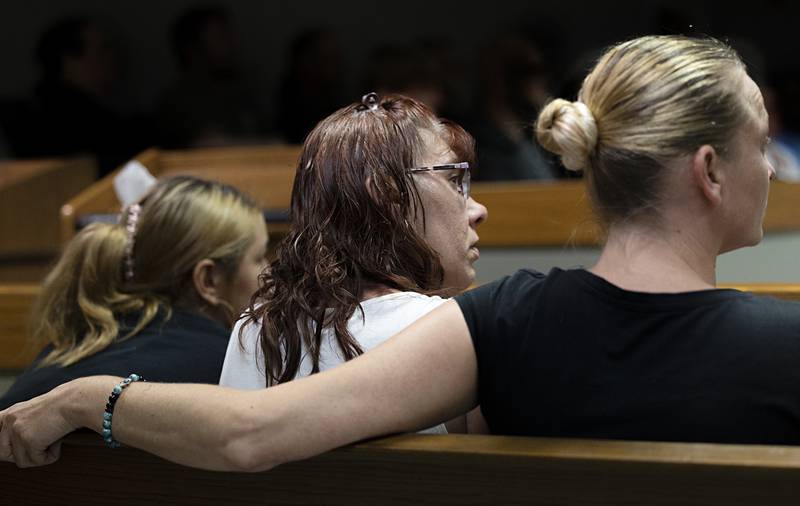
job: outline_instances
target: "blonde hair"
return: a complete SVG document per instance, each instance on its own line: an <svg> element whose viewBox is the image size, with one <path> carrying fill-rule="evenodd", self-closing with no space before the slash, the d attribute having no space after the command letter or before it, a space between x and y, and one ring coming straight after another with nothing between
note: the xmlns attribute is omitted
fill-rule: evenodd
<svg viewBox="0 0 800 506"><path fill-rule="evenodd" d="M571 170L583 170L586 177L588 190L596 212L606 224L636 217L657 215L664 168L670 160L693 152L702 145L711 145L723 156L727 154L736 129L749 118L750 113L738 91L745 66L736 52L724 43L710 38L701 39L677 36L647 36L621 43L608 49L584 81L576 102L556 99L543 108L536 123L536 135L542 146L560 156L565 167Z"/></svg>
<svg viewBox="0 0 800 506"><path fill-rule="evenodd" d="M57 264L45 279L42 291L34 306L32 329L33 340L41 345L52 344L53 350L38 364L67 366L103 350L114 342L135 335L162 311L168 319L174 306L198 307L201 303L192 282L193 268L202 259L211 259L221 266L226 277L233 276L242 257L254 239L254 231L263 217L258 207L242 194L230 186L191 177L176 177L159 182L141 202L141 211L133 238L131 254L132 278L126 279L125 254L131 237L126 231L127 209L116 225L95 223L82 230L67 246ZM129 325L120 328L120 317Z"/></svg>

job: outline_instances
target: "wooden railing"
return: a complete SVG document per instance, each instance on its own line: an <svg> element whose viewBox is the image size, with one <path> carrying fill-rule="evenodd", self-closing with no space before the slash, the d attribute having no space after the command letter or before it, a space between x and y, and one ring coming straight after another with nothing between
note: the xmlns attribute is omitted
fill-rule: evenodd
<svg viewBox="0 0 800 506"><path fill-rule="evenodd" d="M245 192L264 208L282 213L289 208L291 189L300 150L299 146L283 145L269 146L220 148L168 151L151 148L134 158L142 164L156 177L164 177L172 175L193 175L230 184ZM120 204L113 189L113 179L117 170L82 192L63 206L61 210L61 237L64 242L75 235L77 222L84 216L114 214L120 212ZM288 228L285 220L269 224L270 235L279 236Z"/></svg>
<svg viewBox="0 0 800 506"><path fill-rule="evenodd" d="M479 229L481 247L541 247L592 246L599 244L603 236L602 230L591 210L583 181L574 181L545 183L530 182L473 183L471 193L475 199L487 207L490 217ZM764 222L764 233L800 232L800 213L797 208L800 201L800 184L775 182L771 184L768 206Z"/></svg>
<svg viewBox="0 0 800 506"><path fill-rule="evenodd" d="M109 505L171 504L176 505L260 504L483 504L600 505L604 504L695 505L800 505L800 447L611 441L459 435L434 436L403 435L352 445L303 461L286 464L269 471L254 474L210 472L177 465L133 448L107 449L95 433L76 433L65 438L60 461L46 467L19 470L11 464L0 464L0 488L4 503L34 505L54 504Z"/></svg>
<svg viewBox="0 0 800 506"><path fill-rule="evenodd" d="M39 350L31 347L28 343L28 327L30 316L30 309L40 289L38 285L29 284L0 285L0 370L17 370L26 366ZM719 288L731 288L754 293L759 295L772 296L782 299L800 301L800 284L724 284Z"/></svg>
<svg viewBox="0 0 800 506"><path fill-rule="evenodd" d="M489 209L489 220L479 228L481 247L536 247L593 246L600 243L603 233L591 210L583 182L579 180L549 182L523 181L472 184L472 196ZM300 150L299 146L269 146L171 151L147 150L135 158L158 177L174 174L191 174L228 183L246 192L265 208L279 214L288 209L293 178ZM62 237L66 240L74 235L77 221L85 215L118 213L120 207L112 188L112 174L83 192L62 208ZM765 233L800 231L800 214L796 210L800 197L800 184L775 182L771 185L769 205L764 224ZM287 222L278 220L269 224L271 234L277 237L286 232Z"/></svg>
<svg viewBox="0 0 800 506"><path fill-rule="evenodd" d="M28 329L33 303L40 290L39 284L2 284L0 288L0 370L21 370L29 364L39 350L33 347L30 342Z"/></svg>
<svg viewBox="0 0 800 506"><path fill-rule="evenodd" d="M18 160L0 162L0 282L29 282L41 280L49 265L57 255L60 248L59 209L62 204L95 181L96 165L92 158L70 158L66 159Z"/></svg>

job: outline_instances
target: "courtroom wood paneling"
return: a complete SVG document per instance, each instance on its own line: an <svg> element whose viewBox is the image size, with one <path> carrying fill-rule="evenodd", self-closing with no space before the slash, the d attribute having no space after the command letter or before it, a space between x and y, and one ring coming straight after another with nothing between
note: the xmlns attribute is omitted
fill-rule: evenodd
<svg viewBox="0 0 800 506"><path fill-rule="evenodd" d="M39 286L31 284L8 284L0 286L0 370L13 370L22 368L27 365L36 350L27 349L27 329L32 303L39 290ZM800 285L784 284L748 284L746 285L721 285L720 288L732 288L755 293L761 295L773 296L782 299L800 301Z"/></svg>
<svg viewBox="0 0 800 506"><path fill-rule="evenodd" d="M800 301L800 285L794 284L766 283L752 283L750 284L722 284L718 286L721 288L732 288L747 292L751 292L760 295L775 297L780 299L796 301Z"/></svg>
<svg viewBox="0 0 800 506"><path fill-rule="evenodd" d="M28 337L28 329L31 309L34 301L40 290L39 286L34 284L8 284L0 286L0 370L15 370L22 369L28 365L39 350L31 346Z"/></svg>
<svg viewBox="0 0 800 506"><path fill-rule="evenodd" d="M82 433L69 436L63 445L61 461L43 468L19 470L9 464L0 464L0 489L9 504L173 504L177 505L256 504L499 504L595 505L602 504L709 505L799 504L800 500L800 447L609 441L460 435L435 436L403 435L361 443L306 460L282 465L270 471L252 474L209 472L177 465L128 447L112 451L102 447L99 435Z"/></svg>
<svg viewBox="0 0 800 506"><path fill-rule="evenodd" d="M590 204L583 182L573 180L562 182L535 182L473 183L471 193L476 200L486 206L489 212L488 220L477 229L481 239L479 245L485 247L540 247L595 246L601 244L603 232L590 208ZM769 202L764 221L764 233L800 232L800 213L798 207L800 200L800 184L773 182L770 189Z"/></svg>
<svg viewBox="0 0 800 506"><path fill-rule="evenodd" d="M529 182L486 183L473 183L471 193L474 199L488 208L488 220L477 229L480 237L479 246L488 247L563 246L568 245L581 246L597 244L602 234L590 209L583 183L579 181L557 182Z"/></svg>
<svg viewBox="0 0 800 506"><path fill-rule="evenodd" d="M41 279L47 267L60 250L59 209L62 204L92 183L96 175L96 163L90 158L72 158L66 159L18 160L0 162L0 282L37 281Z"/></svg>
<svg viewBox="0 0 800 506"><path fill-rule="evenodd" d="M9 257L0 260L0 283L26 283L37 282L44 279L47 273L52 267L57 258L58 252L50 254L44 254L28 255Z"/></svg>
<svg viewBox="0 0 800 506"><path fill-rule="evenodd" d="M136 157L155 177L162 177L180 174L196 176L228 183L243 191L264 208L283 210L288 208L292 182L300 150L299 146L284 145L213 148L186 150L169 150L149 149ZM113 190L113 178L117 173L116 171L90 187L67 203L61 210L62 240L66 241L74 236L78 217L92 214L112 214L120 212L120 204ZM268 223L270 234L275 237L286 231L286 223Z"/></svg>
<svg viewBox="0 0 800 506"><path fill-rule="evenodd" d="M482 247L540 247L595 246L602 242L603 232L591 210L583 182L579 180L546 182L532 181L473 183L472 196L489 209L489 219L478 230ZM155 175L191 174L232 184L248 193L263 207L269 209L288 209L294 173L300 148L296 146L265 146L171 151L149 150L136 157ZM76 215L116 213L120 207L112 190L112 174L77 197L62 209L64 239L74 235ZM800 185L777 182L771 185L770 201L764 223L765 233L800 231L800 214L796 210L800 197ZM286 223L270 223L270 232L278 236L286 231Z"/></svg>
<svg viewBox="0 0 800 506"><path fill-rule="evenodd" d="M767 210L764 222L764 229L766 233L774 233L796 231L800 231L800 184L796 183L778 182L772 182L770 188Z"/></svg>

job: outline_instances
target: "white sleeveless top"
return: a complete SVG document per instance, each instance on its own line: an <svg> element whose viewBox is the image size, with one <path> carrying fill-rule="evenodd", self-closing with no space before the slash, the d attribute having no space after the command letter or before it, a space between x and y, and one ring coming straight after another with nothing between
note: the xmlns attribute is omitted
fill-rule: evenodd
<svg viewBox="0 0 800 506"><path fill-rule="evenodd" d="M443 303L445 299L423 295L415 292L396 292L366 300L361 303L364 313L364 319L357 309L348 321L348 330L366 352L380 344ZM262 349L259 336L260 325L249 325L244 328L240 347L239 333L244 320L239 320L231 333L219 383L223 386L241 389L258 389L266 387L266 378ZM345 361L339 349L332 329L324 329L322 333L322 342L319 365L320 372L337 366ZM303 344L301 361L295 378L311 375L312 362ZM445 434L446 430L443 424L420 432L424 433Z"/></svg>

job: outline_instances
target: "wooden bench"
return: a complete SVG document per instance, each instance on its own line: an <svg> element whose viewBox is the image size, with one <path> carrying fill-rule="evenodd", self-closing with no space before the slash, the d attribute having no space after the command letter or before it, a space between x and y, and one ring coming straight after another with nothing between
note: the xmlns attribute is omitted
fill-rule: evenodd
<svg viewBox="0 0 800 506"><path fill-rule="evenodd" d="M46 467L19 470L11 464L0 464L0 489L6 504L42 505L46 504L117 505L161 504L180 505L255 504L529 504L558 505L645 504L652 505L795 505L800 503L800 447L641 442L456 435L403 435L352 445L307 460L286 464L266 472L252 474L209 472L173 464L139 450L125 447L113 451L104 447L98 434L78 432L65 438L60 461Z"/></svg>
<svg viewBox="0 0 800 506"><path fill-rule="evenodd" d="M28 339L28 333L30 314L33 303L40 290L39 284L0 284L0 370L8 370L13 371L22 369L28 365L39 351L31 346Z"/></svg>
<svg viewBox="0 0 800 506"><path fill-rule="evenodd" d="M96 165L93 159L81 157L64 159L20 160L0 162L0 282L27 282L40 280L60 249L59 209L61 205L93 182L96 176Z"/></svg>
<svg viewBox="0 0 800 506"><path fill-rule="evenodd" d="M528 181L518 182L474 183L471 192L474 198L489 209L489 219L480 228L480 247L536 247L597 246L602 239L602 231L591 212L583 181L567 181L545 182ZM189 174L229 183L245 191L276 217L288 209L295 168L300 147L275 145L243 148L224 148L178 151L148 150L137 157L154 175ZM117 213L120 207L112 188L112 175L80 194L62 209L63 239L73 236L80 216ZM800 185L776 182L771 185L769 205L764 224L765 233L800 231L800 213L795 211L800 198ZM276 220L270 223L270 234L281 235L288 226L284 221Z"/></svg>
<svg viewBox="0 0 800 506"><path fill-rule="evenodd" d="M596 246L602 241L602 231L593 215L583 181L574 180L562 182L520 182L474 183L471 191L472 197L489 209L489 219L479 229L481 247L539 247ZM800 184L773 182L770 188L769 202L764 222L764 233L800 232L800 213L797 208L800 201Z"/></svg>
<svg viewBox="0 0 800 506"><path fill-rule="evenodd" d="M269 222L270 236L280 236L287 228L285 215L290 203L290 194L300 150L300 146L284 145L214 148L187 150L169 150L149 149L134 158L144 165L155 177L165 177L175 175L190 175L228 183L246 193L264 208L268 217L278 215L279 219ZM120 205L113 188L114 172L77 195L61 208L61 237L64 242L73 237L81 220L92 215L112 215L120 212Z"/></svg>
<svg viewBox="0 0 800 506"><path fill-rule="evenodd" d="M31 306L40 289L39 285L33 284L0 284L0 370L18 370L24 368L39 350L30 348L27 343L28 327ZM737 289L761 295L777 297L782 299L800 301L800 284L750 284L746 285L728 284L719 287Z"/></svg>

